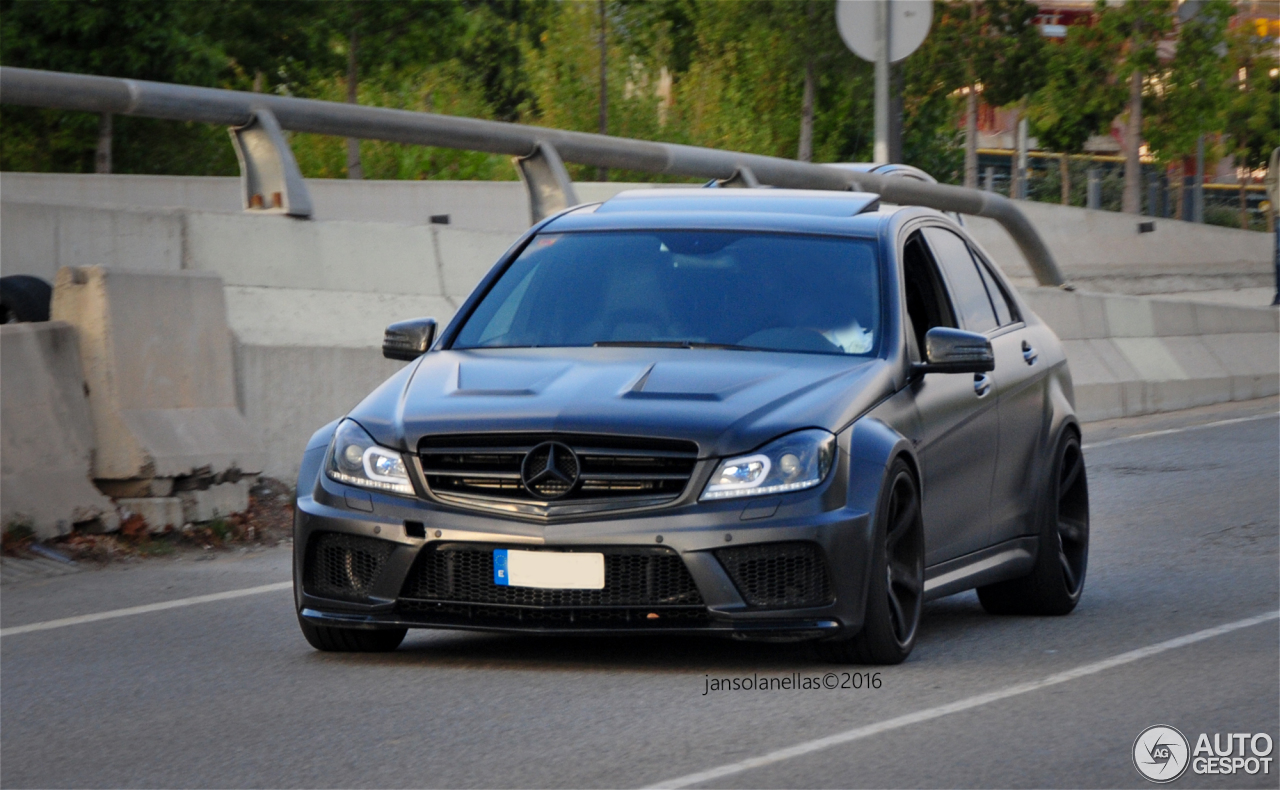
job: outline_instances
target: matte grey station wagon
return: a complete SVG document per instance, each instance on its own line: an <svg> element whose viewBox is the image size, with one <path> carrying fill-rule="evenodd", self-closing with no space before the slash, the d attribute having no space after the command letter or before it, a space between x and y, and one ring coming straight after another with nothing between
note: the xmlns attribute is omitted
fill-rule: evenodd
<svg viewBox="0 0 1280 790"><path fill-rule="evenodd" d="M389 326L383 354L410 363L308 442L297 487L294 574L298 619L306 639L321 651L395 650L410 627L542 633L705 633L747 638L813 640L831 660L888 664L903 661L914 648L924 601L974 588L989 612L1062 615L1074 609L1084 586L1089 532L1088 495L1069 369L1060 343L957 222L933 209L882 206L874 194L758 189L675 189L627 192L603 203L573 208L537 224L504 255L440 334L431 318Z"/></svg>

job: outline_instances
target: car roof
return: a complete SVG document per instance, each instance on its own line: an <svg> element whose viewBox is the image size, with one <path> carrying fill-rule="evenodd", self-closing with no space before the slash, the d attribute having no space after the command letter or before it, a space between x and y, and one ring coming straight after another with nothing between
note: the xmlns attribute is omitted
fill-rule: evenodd
<svg viewBox="0 0 1280 790"><path fill-rule="evenodd" d="M869 236L874 236L881 221L891 213L879 211L879 195L873 193L778 189L649 189L624 191L603 203L573 209L552 220L542 229L546 232L585 230L698 229L751 230Z"/></svg>

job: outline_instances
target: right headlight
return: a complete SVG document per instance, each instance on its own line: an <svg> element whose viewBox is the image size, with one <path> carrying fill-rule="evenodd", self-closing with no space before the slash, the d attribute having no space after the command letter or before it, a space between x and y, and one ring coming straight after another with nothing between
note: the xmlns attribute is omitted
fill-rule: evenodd
<svg viewBox="0 0 1280 790"><path fill-rule="evenodd" d="M344 420L336 430L327 455L326 472L331 479L346 484L408 496L414 495L402 455L396 450L379 445L353 420Z"/></svg>
<svg viewBox="0 0 1280 790"><path fill-rule="evenodd" d="M716 469L700 498L702 501L781 493L801 490L815 486L822 482L832 467L835 453L835 436L826 430L810 429L786 435L770 443L757 452L724 460Z"/></svg>

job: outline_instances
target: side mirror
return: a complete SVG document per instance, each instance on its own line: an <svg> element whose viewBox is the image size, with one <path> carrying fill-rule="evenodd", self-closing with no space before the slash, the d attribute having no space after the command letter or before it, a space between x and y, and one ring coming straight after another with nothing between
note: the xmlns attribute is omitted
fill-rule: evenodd
<svg viewBox="0 0 1280 790"><path fill-rule="evenodd" d="M922 374L933 373L981 373L993 370L995 366L994 353L990 342L983 334L945 327L935 327L927 332L925 339L925 363L915 366L915 371Z"/></svg>
<svg viewBox="0 0 1280 790"><path fill-rule="evenodd" d="M433 318L419 318L395 323L386 328L382 349L383 356L388 359L407 361L412 361L427 351L434 341L438 322Z"/></svg>

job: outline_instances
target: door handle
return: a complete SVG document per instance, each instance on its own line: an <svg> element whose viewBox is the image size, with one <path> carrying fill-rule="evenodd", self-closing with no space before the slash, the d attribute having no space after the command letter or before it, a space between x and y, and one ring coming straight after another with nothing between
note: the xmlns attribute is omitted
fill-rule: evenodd
<svg viewBox="0 0 1280 790"><path fill-rule="evenodd" d="M990 391L992 383L990 376L984 373L978 373L974 375L974 390L978 397L983 397Z"/></svg>
<svg viewBox="0 0 1280 790"><path fill-rule="evenodd" d="M1038 357L1038 352L1030 345L1028 341L1024 340L1022 343L1022 354L1024 359L1029 366L1035 363Z"/></svg>

